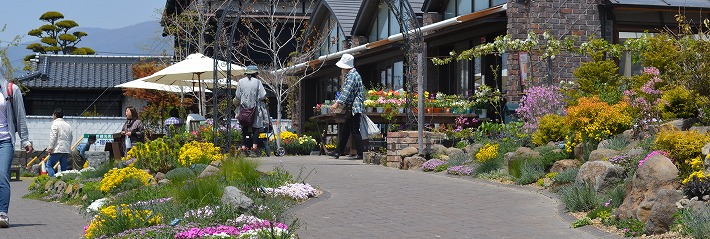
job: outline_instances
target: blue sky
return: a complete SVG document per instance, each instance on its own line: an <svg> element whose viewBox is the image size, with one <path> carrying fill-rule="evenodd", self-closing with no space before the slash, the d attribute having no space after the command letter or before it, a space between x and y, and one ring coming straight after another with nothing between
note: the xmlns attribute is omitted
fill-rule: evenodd
<svg viewBox="0 0 710 239"><path fill-rule="evenodd" d="M23 42L37 39L31 36L25 35L29 30L37 28L45 23L38 18L47 11L57 11L63 14L66 19L73 20L79 24L79 27L95 27L108 29L112 29L124 27L147 21L158 20L160 16L156 10L160 8L161 12L165 5L166 0L1 0L0 15L0 30L2 25L6 25L5 31L0 33L0 40L4 45L16 35L23 35L22 43Z"/></svg>

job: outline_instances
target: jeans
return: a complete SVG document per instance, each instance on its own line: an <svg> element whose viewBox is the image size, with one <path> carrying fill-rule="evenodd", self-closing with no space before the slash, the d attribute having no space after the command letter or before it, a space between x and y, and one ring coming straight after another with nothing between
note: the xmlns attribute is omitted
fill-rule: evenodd
<svg viewBox="0 0 710 239"><path fill-rule="evenodd" d="M48 161L47 159L47 164L45 164L45 166L47 173L49 177L54 177L55 173L53 167L59 160L61 171L66 171L68 167L68 153L53 153L55 154L50 154Z"/></svg>
<svg viewBox="0 0 710 239"><path fill-rule="evenodd" d="M9 206L11 190L10 189L10 169L14 155L14 147L10 139L6 140L1 140L0 143L0 212L7 213Z"/></svg>

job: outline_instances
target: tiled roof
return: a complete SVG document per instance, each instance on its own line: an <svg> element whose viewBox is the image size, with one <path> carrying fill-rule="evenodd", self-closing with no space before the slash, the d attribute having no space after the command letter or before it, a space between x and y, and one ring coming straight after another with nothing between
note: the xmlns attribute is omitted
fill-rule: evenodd
<svg viewBox="0 0 710 239"><path fill-rule="evenodd" d="M611 0L609 1L611 4L630 5L654 6L661 7L681 7L704 8L710 8L710 0Z"/></svg>
<svg viewBox="0 0 710 239"><path fill-rule="evenodd" d="M168 62L173 58L169 56L113 56L91 55L86 56L68 55L39 55L39 61L35 72L31 72L30 75L37 75L42 77L20 77L24 85L31 88L69 88L92 89L103 89L134 80L131 67L132 64L142 61Z"/></svg>
<svg viewBox="0 0 710 239"><path fill-rule="evenodd" d="M358 10L362 4L362 0L323 0L323 4L327 6L331 11L339 23L343 31L346 36L350 36L351 30L357 16Z"/></svg>

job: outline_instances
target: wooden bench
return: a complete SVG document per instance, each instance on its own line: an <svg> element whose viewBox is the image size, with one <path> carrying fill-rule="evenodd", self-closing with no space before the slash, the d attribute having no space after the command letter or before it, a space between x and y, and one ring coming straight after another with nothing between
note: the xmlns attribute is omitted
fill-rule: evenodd
<svg viewBox="0 0 710 239"><path fill-rule="evenodd" d="M12 175L12 173L15 173L15 180L18 180L19 182L20 178L21 166L17 165L12 165L10 169L10 175Z"/></svg>

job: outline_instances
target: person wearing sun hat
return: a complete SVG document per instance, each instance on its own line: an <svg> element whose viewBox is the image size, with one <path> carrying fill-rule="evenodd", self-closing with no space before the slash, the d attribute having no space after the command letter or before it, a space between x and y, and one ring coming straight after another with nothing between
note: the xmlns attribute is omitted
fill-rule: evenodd
<svg viewBox="0 0 710 239"><path fill-rule="evenodd" d="M237 109L236 115L239 116L240 109L250 109L255 108L253 115L253 119L251 123L239 122L242 130L242 141L243 145L239 150L256 152L258 135L261 128L268 124L268 121L264 120L263 114L269 115L266 111L266 106L263 101L266 96L266 92L261 80L257 78L258 72L258 67L254 65L248 65L244 71L245 77L239 80L235 94L234 102Z"/></svg>
<svg viewBox="0 0 710 239"><path fill-rule="evenodd" d="M349 54L343 54L341 59L335 64L342 69L342 74L346 75L344 85L336 99L334 104L329 107L331 111L335 110L339 105L344 104L347 111L352 114L346 114L346 119L342 129L338 129L339 133L337 149L330 155L337 159L343 152L348 142L349 137L352 134L355 146L357 150L357 159L362 159L364 152L362 138L360 132L360 121L364 106L364 88L361 75L356 70L354 66L354 57Z"/></svg>

